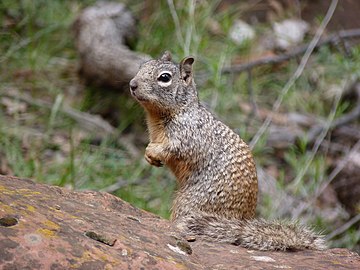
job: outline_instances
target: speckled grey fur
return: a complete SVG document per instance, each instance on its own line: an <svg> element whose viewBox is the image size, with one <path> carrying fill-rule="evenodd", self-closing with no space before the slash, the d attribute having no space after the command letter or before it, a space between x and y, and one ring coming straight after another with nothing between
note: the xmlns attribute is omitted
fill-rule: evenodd
<svg viewBox="0 0 360 270"><path fill-rule="evenodd" d="M225 242L250 248L265 250L323 249L325 246L322 238L308 229L295 223L273 222L254 219L257 200L258 185L255 164L250 149L242 139L228 127L216 118L205 108L200 104L195 84L193 80L192 65L194 60L191 56L186 58L178 65L172 62L170 54L166 52L160 59L148 61L141 66L139 71L130 83L131 92L134 97L144 108L147 114L147 123L149 131L150 142L145 152L145 158L151 165L160 166L164 164L170 168L177 178L178 188L172 209L172 221L186 234L197 235L211 241ZM160 78L165 72L172 80L164 82Z"/></svg>

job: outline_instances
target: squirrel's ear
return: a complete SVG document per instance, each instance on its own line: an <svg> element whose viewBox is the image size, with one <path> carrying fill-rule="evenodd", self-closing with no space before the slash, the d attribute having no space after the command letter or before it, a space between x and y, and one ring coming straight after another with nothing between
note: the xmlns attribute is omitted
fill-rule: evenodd
<svg viewBox="0 0 360 270"><path fill-rule="evenodd" d="M161 57L160 56L160 60L166 61L170 61L172 60L172 56L170 52L169 51L165 51Z"/></svg>
<svg viewBox="0 0 360 270"><path fill-rule="evenodd" d="M192 66L194 62L194 58L190 56L185 58L180 62L180 72L182 79L187 83L185 84L190 84L192 80Z"/></svg>

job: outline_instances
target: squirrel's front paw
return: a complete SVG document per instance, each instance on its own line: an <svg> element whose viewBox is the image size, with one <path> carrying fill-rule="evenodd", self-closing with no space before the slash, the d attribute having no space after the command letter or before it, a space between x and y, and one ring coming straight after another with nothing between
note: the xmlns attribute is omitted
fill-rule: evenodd
<svg viewBox="0 0 360 270"><path fill-rule="evenodd" d="M154 166L159 167L163 166L163 163L160 158L161 145L160 144L150 143L147 147L145 151L145 158L148 163Z"/></svg>
<svg viewBox="0 0 360 270"><path fill-rule="evenodd" d="M148 163L154 166L158 167L162 167L163 165L163 164L160 160L156 159L154 159L151 155L145 154L145 158Z"/></svg>

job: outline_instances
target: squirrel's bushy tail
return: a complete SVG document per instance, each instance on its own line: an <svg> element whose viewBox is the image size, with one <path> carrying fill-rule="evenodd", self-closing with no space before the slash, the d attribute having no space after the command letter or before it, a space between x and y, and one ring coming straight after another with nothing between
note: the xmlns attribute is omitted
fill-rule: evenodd
<svg viewBox="0 0 360 270"><path fill-rule="evenodd" d="M179 228L188 234L192 234L210 241L228 243L248 248L260 250L301 250L305 249L320 250L326 249L325 242L322 236L316 233L310 229L295 222L275 221L266 221L262 219L240 220L227 219L222 217L208 215L200 214L180 218L176 221Z"/></svg>

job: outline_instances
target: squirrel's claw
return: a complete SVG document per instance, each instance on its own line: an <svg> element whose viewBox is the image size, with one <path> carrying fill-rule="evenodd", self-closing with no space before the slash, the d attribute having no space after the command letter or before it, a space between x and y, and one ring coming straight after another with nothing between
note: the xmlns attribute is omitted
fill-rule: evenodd
<svg viewBox="0 0 360 270"><path fill-rule="evenodd" d="M163 165L164 164L160 161L161 160L155 159L152 157L146 154L145 153L145 158L147 162L151 165L158 167L162 167Z"/></svg>

